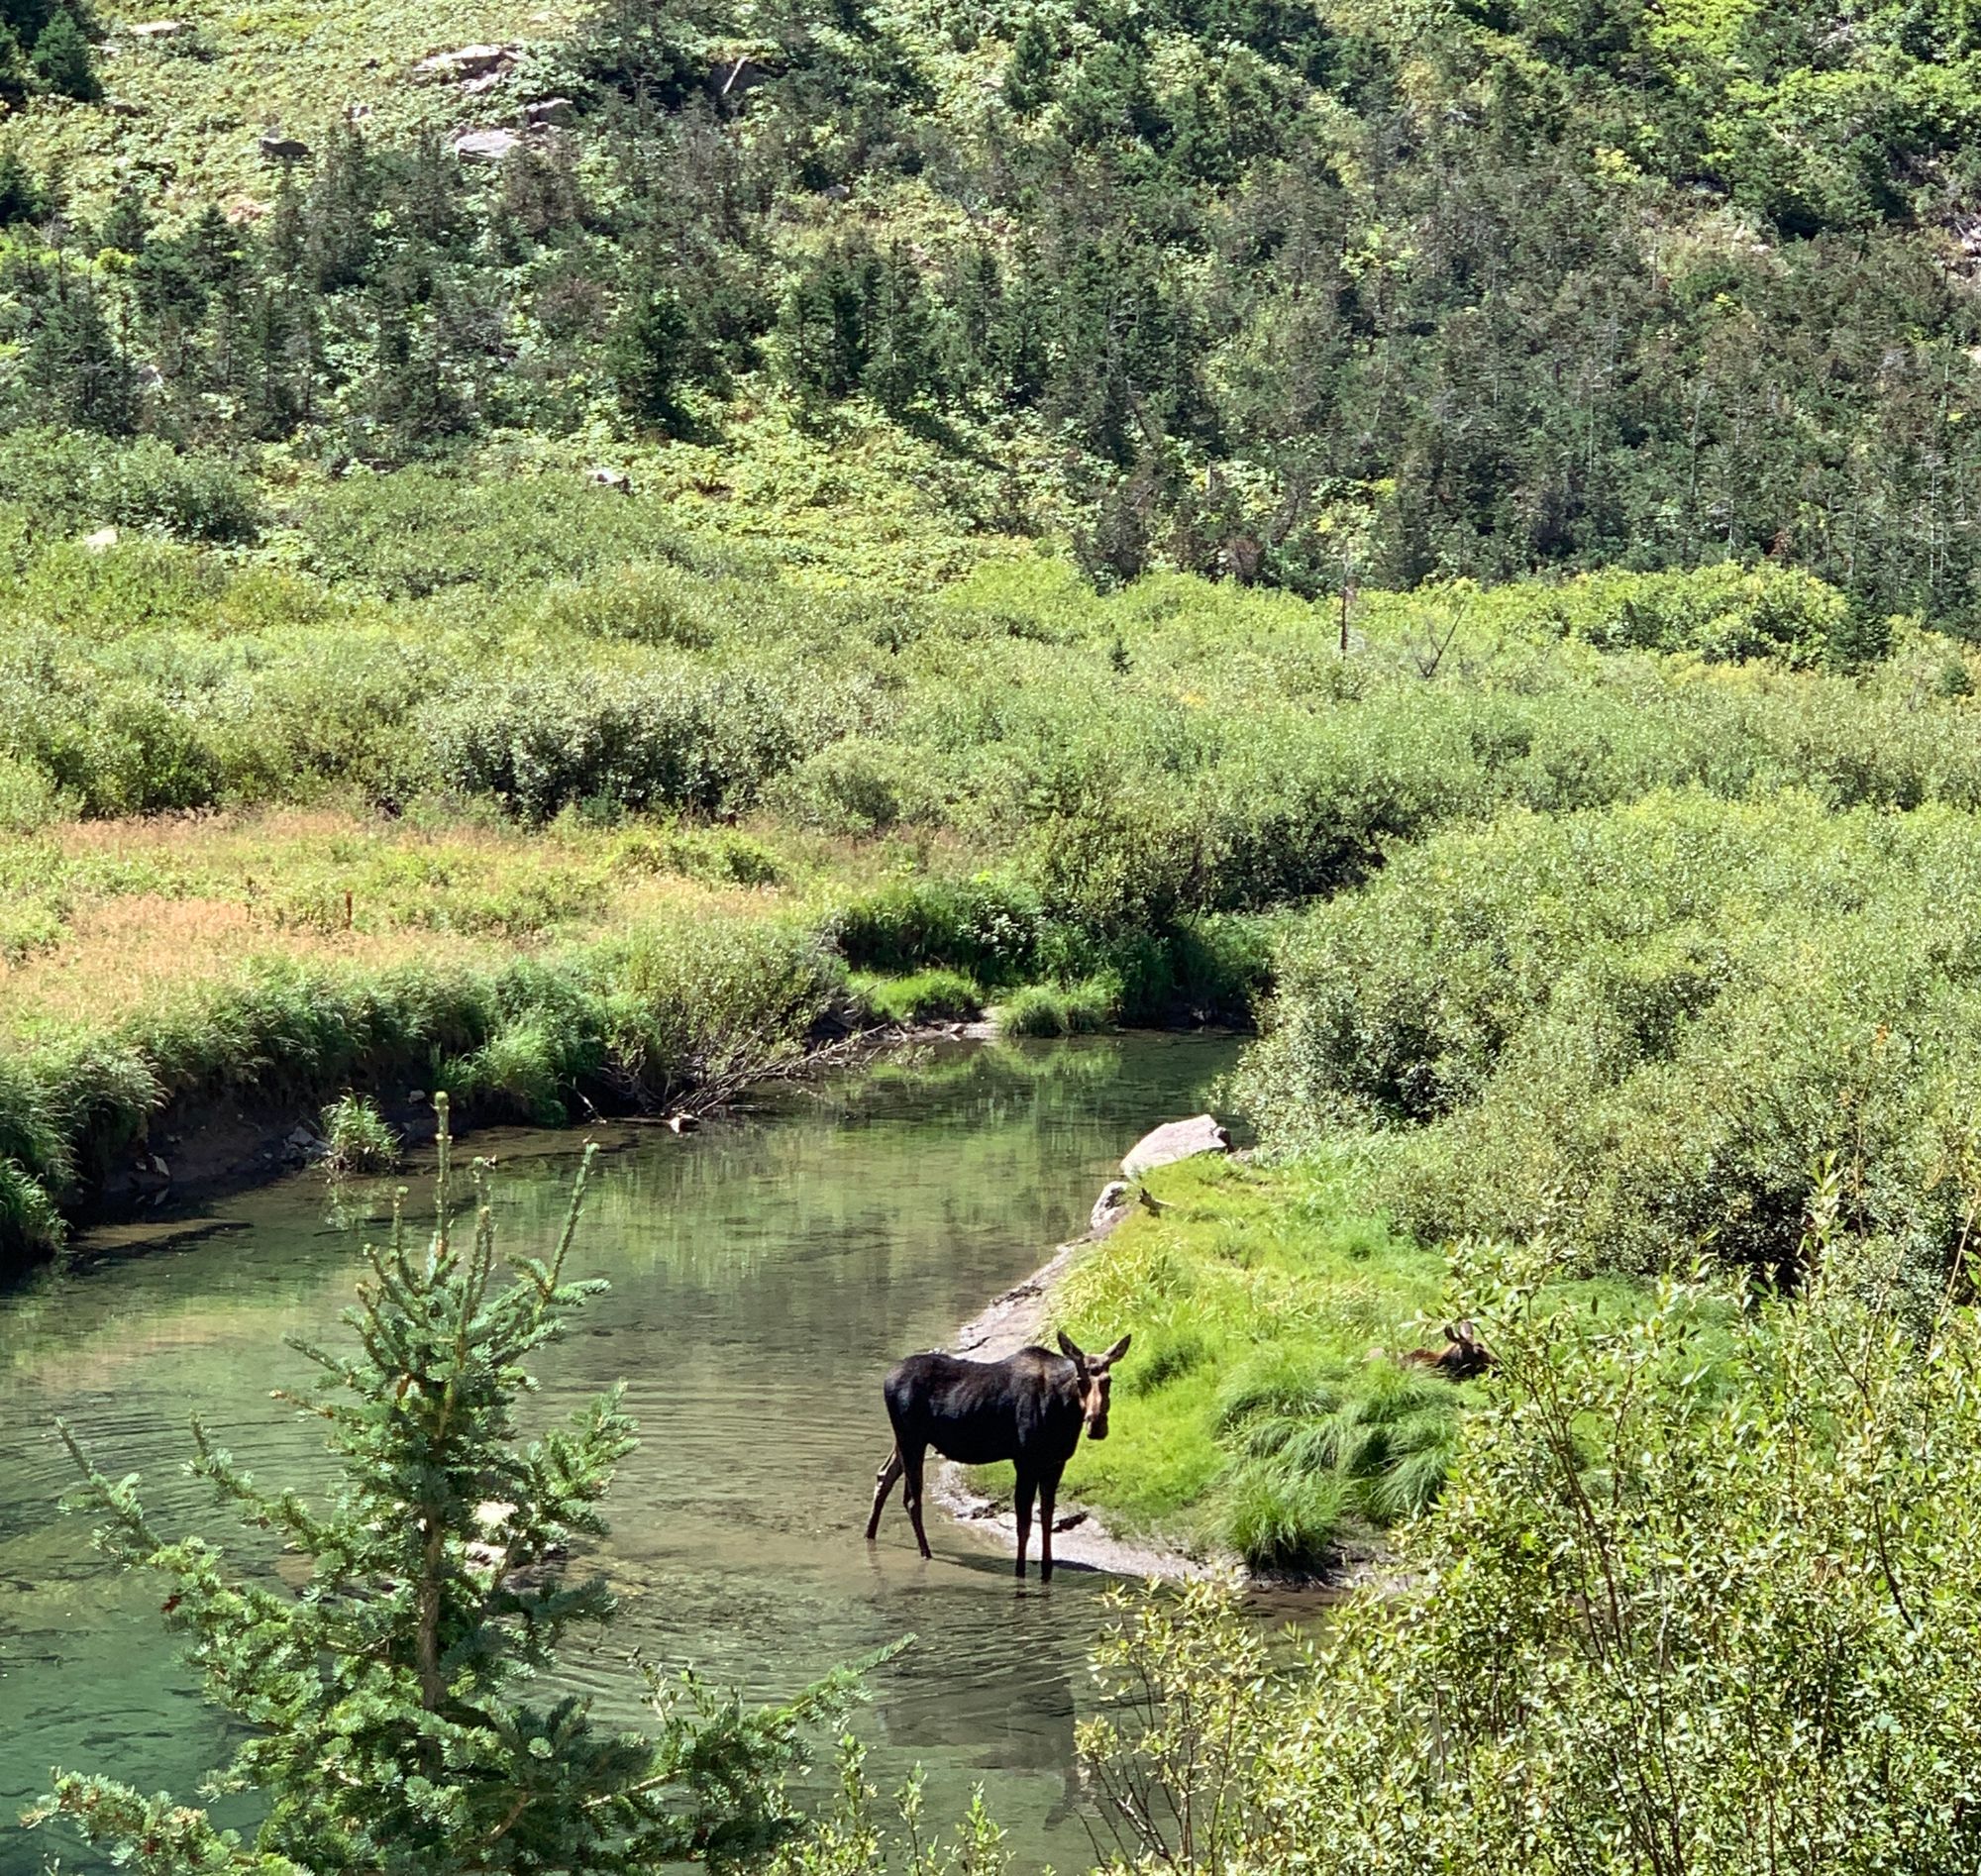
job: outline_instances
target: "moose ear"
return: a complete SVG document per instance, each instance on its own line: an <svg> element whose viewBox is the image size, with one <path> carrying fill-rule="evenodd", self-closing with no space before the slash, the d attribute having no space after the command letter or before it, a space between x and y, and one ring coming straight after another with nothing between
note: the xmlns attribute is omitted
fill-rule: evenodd
<svg viewBox="0 0 1981 1876"><path fill-rule="evenodd" d="M1443 1327L1443 1333L1448 1341L1461 1342L1467 1338L1463 1332L1465 1324L1453 1322L1447 1322Z"/></svg>
<svg viewBox="0 0 1981 1876"><path fill-rule="evenodd" d="M1057 1335L1058 1344L1063 1354L1078 1364L1084 1364L1087 1358L1082 1350L1064 1330L1060 1330Z"/></svg>
<svg viewBox="0 0 1981 1876"><path fill-rule="evenodd" d="M1125 1334L1098 1358L1100 1366L1108 1366L1122 1358L1127 1351L1131 1340L1131 1335Z"/></svg>
<svg viewBox="0 0 1981 1876"><path fill-rule="evenodd" d="M1478 1339L1477 1325L1471 1318L1464 1318L1454 1325L1450 1333L1451 1339L1470 1344L1475 1343Z"/></svg>

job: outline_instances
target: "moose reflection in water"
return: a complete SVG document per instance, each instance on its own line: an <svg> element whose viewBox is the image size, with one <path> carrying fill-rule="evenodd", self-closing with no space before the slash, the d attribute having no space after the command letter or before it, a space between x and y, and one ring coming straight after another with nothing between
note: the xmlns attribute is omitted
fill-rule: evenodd
<svg viewBox="0 0 1981 1876"><path fill-rule="evenodd" d="M895 1365L883 1385L895 1444L879 1471L866 1538L875 1539L884 1506L896 1480L903 1480L904 1503L923 1558L931 1556L922 1514L924 1457L929 1447L959 1464L982 1465L1010 1461L1015 1465L1016 1576L1023 1578L1035 1493L1040 1507L1040 1580L1049 1583L1053 1572L1052 1543L1054 1509L1060 1479L1084 1428L1095 1441L1106 1437L1111 1366L1125 1354L1131 1338L1125 1335L1099 1356L1088 1355L1063 1330L1057 1337L1063 1356L1032 1345L998 1362L973 1362L938 1352L911 1355Z"/></svg>

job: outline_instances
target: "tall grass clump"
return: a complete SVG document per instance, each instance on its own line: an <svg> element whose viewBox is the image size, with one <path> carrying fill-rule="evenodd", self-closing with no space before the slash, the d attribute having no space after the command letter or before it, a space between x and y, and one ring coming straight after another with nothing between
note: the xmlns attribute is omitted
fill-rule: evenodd
<svg viewBox="0 0 1981 1876"><path fill-rule="evenodd" d="M327 1175L334 1178L386 1171L398 1164L401 1142L371 1098L347 1093L321 1110L320 1125L325 1147L322 1164Z"/></svg>
<svg viewBox="0 0 1981 1876"><path fill-rule="evenodd" d="M996 1018L1000 1032L1016 1037L1049 1038L1097 1033L1113 1026L1120 1003L1119 985L1108 979L1095 979L1067 986L1028 985L997 1006Z"/></svg>
<svg viewBox="0 0 1981 1876"><path fill-rule="evenodd" d="M982 1014L983 998L979 988L968 976L948 970L930 970L899 978L862 977L851 980L850 993L886 1020L907 1024L972 1020Z"/></svg>

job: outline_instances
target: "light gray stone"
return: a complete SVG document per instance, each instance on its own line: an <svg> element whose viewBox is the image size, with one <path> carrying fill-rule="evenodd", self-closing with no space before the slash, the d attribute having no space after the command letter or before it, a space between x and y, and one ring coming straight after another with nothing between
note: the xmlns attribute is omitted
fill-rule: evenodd
<svg viewBox="0 0 1981 1876"><path fill-rule="evenodd" d="M476 78L506 68L515 61L513 48L495 45L471 45L428 56L418 61L414 67L416 73L460 80Z"/></svg>
<svg viewBox="0 0 1981 1876"><path fill-rule="evenodd" d="M1208 1113L1187 1119L1169 1122L1142 1137L1122 1160L1122 1175L1129 1180L1138 1180L1154 1169L1206 1153L1229 1153L1231 1143L1229 1133Z"/></svg>
<svg viewBox="0 0 1981 1876"><path fill-rule="evenodd" d="M522 140L517 132L504 129L488 129L463 133L455 138L452 147L457 157L464 162L500 162L518 147Z"/></svg>
<svg viewBox="0 0 1981 1876"><path fill-rule="evenodd" d="M555 97L527 103L524 110L525 124L531 128L559 127L570 123L574 107L571 98Z"/></svg>

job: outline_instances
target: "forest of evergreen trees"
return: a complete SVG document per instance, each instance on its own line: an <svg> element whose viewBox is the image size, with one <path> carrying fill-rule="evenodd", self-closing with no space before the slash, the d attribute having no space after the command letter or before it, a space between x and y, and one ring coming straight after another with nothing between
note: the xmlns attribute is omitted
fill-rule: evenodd
<svg viewBox="0 0 1981 1876"><path fill-rule="evenodd" d="M856 397L952 449L1011 468L999 526L1026 526L1042 460L1074 500L1083 564L1103 580L1163 563L1311 591L1614 564L1648 569L1766 557L1807 566L1848 592L1870 637L1898 610L1957 628L1974 616L1981 536L1966 488L1977 458L1981 163L1974 138L1981 22L1954 0L1901 0L1856 14L1731 0L1466 0L1378 11L1264 0L1074 0L741 8L708 0L666 11L616 0L547 62L575 102L573 126L470 170L443 141L398 148L344 129L273 179L265 216L164 215L137 180L92 218L14 151L0 159L7 416L224 451L286 438L325 461L406 462L503 428L561 432L602 414L649 434L719 435L727 400L778 382L815 425Z"/></svg>

